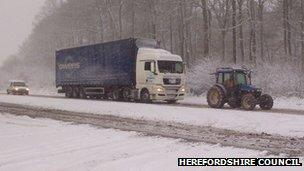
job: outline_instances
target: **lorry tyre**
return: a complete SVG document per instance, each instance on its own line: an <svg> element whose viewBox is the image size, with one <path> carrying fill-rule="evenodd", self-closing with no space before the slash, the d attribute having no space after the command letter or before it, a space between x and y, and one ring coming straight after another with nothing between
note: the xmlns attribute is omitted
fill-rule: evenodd
<svg viewBox="0 0 304 171"><path fill-rule="evenodd" d="M225 97L224 90L221 90L223 89L217 86L213 86L208 92L207 96L207 100L208 104L211 108L223 108L223 107L225 103Z"/></svg>
<svg viewBox="0 0 304 171"><path fill-rule="evenodd" d="M121 92L118 90L114 90L112 94L112 99L115 101L120 101L121 99Z"/></svg>
<svg viewBox="0 0 304 171"><path fill-rule="evenodd" d="M67 88L66 86L65 93L65 97L70 98L72 97L72 87L68 86Z"/></svg>
<svg viewBox="0 0 304 171"><path fill-rule="evenodd" d="M242 97L241 104L242 108L246 110L254 110L254 109L256 105L256 101L255 97L251 94L249 94L251 93L247 94Z"/></svg>
<svg viewBox="0 0 304 171"><path fill-rule="evenodd" d="M79 98L84 99L88 98L87 97L85 92L85 88L81 87L80 86L79 93Z"/></svg>
<svg viewBox="0 0 304 171"><path fill-rule="evenodd" d="M78 98L79 96L79 88L76 86L72 88L72 98Z"/></svg>
<svg viewBox="0 0 304 171"><path fill-rule="evenodd" d="M260 103L260 108L263 110L268 110L272 109L273 105L273 99L270 95L266 94L265 94L260 97L260 101L259 105Z"/></svg>
<svg viewBox="0 0 304 171"><path fill-rule="evenodd" d="M147 89L143 89L140 94L140 101L143 103L150 103L151 102L150 95L149 91Z"/></svg>
<svg viewBox="0 0 304 171"><path fill-rule="evenodd" d="M131 97L130 99L131 95L131 90L128 88L124 88L122 92L122 96L124 101L130 101Z"/></svg>

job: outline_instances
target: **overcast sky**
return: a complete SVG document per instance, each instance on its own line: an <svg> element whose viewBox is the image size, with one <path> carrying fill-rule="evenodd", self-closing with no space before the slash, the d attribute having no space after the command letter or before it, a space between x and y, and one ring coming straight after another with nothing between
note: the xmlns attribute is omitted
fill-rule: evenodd
<svg viewBox="0 0 304 171"><path fill-rule="evenodd" d="M10 55L15 53L18 49L18 48L29 34L30 34L35 16L39 11L43 4L44 0L0 0L0 65L6 57Z"/></svg>

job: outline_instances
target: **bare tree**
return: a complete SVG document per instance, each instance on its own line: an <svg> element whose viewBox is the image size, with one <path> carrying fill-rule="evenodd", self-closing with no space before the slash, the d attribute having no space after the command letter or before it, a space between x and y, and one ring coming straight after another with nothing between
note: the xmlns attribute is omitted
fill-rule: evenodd
<svg viewBox="0 0 304 171"><path fill-rule="evenodd" d="M256 49L257 51L256 42L256 19L255 8L255 4L254 0L249 0L248 6L249 4L248 10L249 8L250 24L250 30L249 47L249 58L251 62L256 63Z"/></svg>
<svg viewBox="0 0 304 171"><path fill-rule="evenodd" d="M208 5L208 0L201 0L201 4L203 17L203 28L204 40L203 47L204 51L203 53L204 57L210 56L209 55L210 51L208 50L210 50L209 43L209 33L210 35L209 27L208 14L208 10L207 3Z"/></svg>
<svg viewBox="0 0 304 171"><path fill-rule="evenodd" d="M233 50L232 59L235 64L237 63L237 48L236 50L237 46L236 48L237 42L236 44L237 39L236 34L236 0L232 0L232 48Z"/></svg>
<svg viewBox="0 0 304 171"><path fill-rule="evenodd" d="M244 40L243 27L243 8L244 0L238 0L238 13L239 21L238 19L239 23L238 22L239 26L239 44L240 48L241 60L243 64L245 60Z"/></svg>
<svg viewBox="0 0 304 171"><path fill-rule="evenodd" d="M221 35L221 43L222 61L225 61L226 55L226 37L228 28L230 4L230 0L219 0L217 1L213 1L210 6L214 13L218 23L220 29Z"/></svg>
<svg viewBox="0 0 304 171"><path fill-rule="evenodd" d="M261 60L264 61L264 39L265 41L264 36L265 36L264 33L264 16L263 18L264 12L263 14L264 10L264 5L266 1L267 0L258 0L258 11L259 27L259 33L260 55Z"/></svg>

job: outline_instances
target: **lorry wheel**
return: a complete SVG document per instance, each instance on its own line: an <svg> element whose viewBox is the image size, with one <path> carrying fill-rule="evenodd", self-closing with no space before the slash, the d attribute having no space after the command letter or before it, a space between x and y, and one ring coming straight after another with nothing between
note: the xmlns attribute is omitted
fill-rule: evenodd
<svg viewBox="0 0 304 171"><path fill-rule="evenodd" d="M115 101L119 101L123 98L120 96L122 96L120 91L118 90L114 90L112 94L112 99Z"/></svg>
<svg viewBox="0 0 304 171"><path fill-rule="evenodd" d="M85 90L82 86L79 90L79 98L84 99L88 98L87 97L85 91Z"/></svg>
<svg viewBox="0 0 304 171"><path fill-rule="evenodd" d="M241 105L243 109L248 110L254 110L254 109L256 105L256 101L255 97L251 94L247 94L243 96L241 101Z"/></svg>
<svg viewBox="0 0 304 171"><path fill-rule="evenodd" d="M131 95L131 90L128 88L124 88L122 92L123 100L126 101L130 101L131 97L130 99Z"/></svg>
<svg viewBox="0 0 304 171"><path fill-rule="evenodd" d="M223 107L225 103L225 97L224 92L221 88L217 86L213 86L208 92L207 96L207 100L208 104L211 108L223 108Z"/></svg>
<svg viewBox="0 0 304 171"><path fill-rule="evenodd" d="M150 103L151 102L150 98L150 94L148 90L147 89L143 89L140 94L140 99L142 103Z"/></svg>
<svg viewBox="0 0 304 171"><path fill-rule="evenodd" d="M266 94L265 94L261 96L260 99L260 108L263 110L268 110L272 109L273 105L273 99L270 95Z"/></svg>
<svg viewBox="0 0 304 171"><path fill-rule="evenodd" d="M65 93L65 97L70 98L72 98L72 87L68 86L69 87L66 87Z"/></svg>
<svg viewBox="0 0 304 171"><path fill-rule="evenodd" d="M79 96L79 88L77 87L73 87L72 90L72 98L78 98Z"/></svg>

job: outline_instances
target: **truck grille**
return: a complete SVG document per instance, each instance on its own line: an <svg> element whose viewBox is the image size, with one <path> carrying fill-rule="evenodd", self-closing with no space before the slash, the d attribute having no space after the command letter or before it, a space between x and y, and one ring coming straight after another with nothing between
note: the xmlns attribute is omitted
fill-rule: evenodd
<svg viewBox="0 0 304 171"><path fill-rule="evenodd" d="M164 78L163 81L164 85L180 85L181 83L181 79L179 78Z"/></svg>

